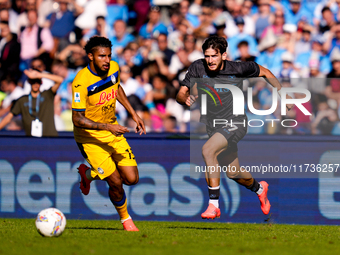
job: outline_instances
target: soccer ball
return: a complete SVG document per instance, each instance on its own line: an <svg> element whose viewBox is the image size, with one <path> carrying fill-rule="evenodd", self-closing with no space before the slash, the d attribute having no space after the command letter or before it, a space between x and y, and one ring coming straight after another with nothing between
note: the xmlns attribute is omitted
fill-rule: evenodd
<svg viewBox="0 0 340 255"><path fill-rule="evenodd" d="M55 208L48 208L39 212L36 218L35 223L38 232L43 236L49 237L60 236L64 230L66 226L66 218L63 213L59 210Z"/></svg>

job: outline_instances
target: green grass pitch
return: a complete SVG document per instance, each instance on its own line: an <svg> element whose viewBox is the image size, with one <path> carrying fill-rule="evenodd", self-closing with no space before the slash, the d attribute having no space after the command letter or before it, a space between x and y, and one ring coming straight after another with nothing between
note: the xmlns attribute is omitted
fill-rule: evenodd
<svg viewBox="0 0 340 255"><path fill-rule="evenodd" d="M17 254L28 255L51 255L55 254L62 255L75 255L108 254L113 255L132 254L136 255L163 254L175 255L180 254L211 254L215 255L220 254L259 254L263 255L268 254L280 255L287 254L340 254L340 226L291 225L271 224L250 224L220 223L211 221L205 222L157 222L135 221L136 225L140 230L139 232L129 232L123 231L120 222L116 220L109 221L99 220L68 220L64 233L59 238L49 238L40 236L35 228L34 219L0 219L0 254L11 255Z"/></svg>

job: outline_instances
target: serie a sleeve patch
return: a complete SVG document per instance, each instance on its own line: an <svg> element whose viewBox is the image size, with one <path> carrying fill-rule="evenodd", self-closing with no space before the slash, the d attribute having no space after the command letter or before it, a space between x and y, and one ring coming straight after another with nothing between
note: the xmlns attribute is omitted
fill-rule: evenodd
<svg viewBox="0 0 340 255"><path fill-rule="evenodd" d="M80 97L80 93L78 92L74 92L74 102L76 103L80 103L81 101Z"/></svg>

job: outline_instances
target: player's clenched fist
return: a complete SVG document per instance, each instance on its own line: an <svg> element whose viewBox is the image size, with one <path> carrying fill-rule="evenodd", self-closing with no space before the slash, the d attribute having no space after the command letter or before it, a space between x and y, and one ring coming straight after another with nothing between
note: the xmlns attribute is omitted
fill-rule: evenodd
<svg viewBox="0 0 340 255"><path fill-rule="evenodd" d="M186 100L186 105L190 107L195 102L198 97L198 95L194 96L195 95L190 95Z"/></svg>

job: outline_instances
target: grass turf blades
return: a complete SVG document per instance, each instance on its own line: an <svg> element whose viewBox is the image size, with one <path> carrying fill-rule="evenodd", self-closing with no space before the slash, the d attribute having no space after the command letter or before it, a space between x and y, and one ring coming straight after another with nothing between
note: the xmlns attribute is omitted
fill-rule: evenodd
<svg viewBox="0 0 340 255"><path fill-rule="evenodd" d="M37 255L70 254L74 255L93 254L133 254L137 255L156 254L214 254L262 254L340 254L340 226L291 225L271 224L250 224L207 222L157 222L135 221L141 232L123 232L121 223L116 220L109 221L101 220L68 220L64 233L58 238L41 237L36 230L33 219L0 219L0 254L10 255L14 254Z"/></svg>

